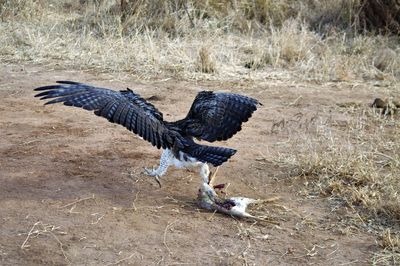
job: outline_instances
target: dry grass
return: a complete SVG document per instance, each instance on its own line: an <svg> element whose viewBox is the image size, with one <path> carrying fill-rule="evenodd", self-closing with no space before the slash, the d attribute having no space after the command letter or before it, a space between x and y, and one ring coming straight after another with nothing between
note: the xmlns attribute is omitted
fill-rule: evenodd
<svg viewBox="0 0 400 266"><path fill-rule="evenodd" d="M372 260L373 265L398 265L400 262L400 239L398 234L393 234L389 229L385 229L380 236L380 241L379 245L381 246L382 250L374 255L373 259Z"/></svg>
<svg viewBox="0 0 400 266"><path fill-rule="evenodd" d="M308 120L299 120L297 124L287 125L281 128L282 132L289 131L289 141L279 144L279 152L270 156L280 166L289 171L291 177L300 178L305 183L305 189L300 191L303 196L312 197L319 196L331 200L333 213L337 212L340 222L335 228L340 231L340 226L346 219L344 232L351 227L378 233L383 231L378 244L382 249L374 255L372 262L377 265L397 265L400 261L399 239L400 201L400 124L398 114L393 116L383 116L379 110L357 105L339 109L346 115L346 119L331 117L327 118L315 117Z"/></svg>
<svg viewBox="0 0 400 266"><path fill-rule="evenodd" d="M215 62L212 58L207 48L203 47L199 50L198 64L198 68L201 72L208 73L214 73L216 70L216 66Z"/></svg>
<svg viewBox="0 0 400 266"><path fill-rule="evenodd" d="M400 134L400 124L398 119L385 118L371 109L358 108L344 123L338 124L335 119L316 119L306 132L296 133L286 145L287 151L296 150L296 153L280 153L277 157L279 163L290 167L293 175L305 178L309 187L313 188L323 196L342 199L343 206L351 207L357 210L361 216L367 215L369 219L374 218L381 224L391 225L396 228L400 215L400 182L398 178L400 174L400 144L399 140Z"/></svg>
<svg viewBox="0 0 400 266"><path fill-rule="evenodd" d="M261 79L279 72L285 72L291 78L323 80L376 79L398 79L400 75L400 52L397 39L392 37L354 34L352 20L354 7L358 1L233 1L192 1L185 2L175 1L133 1L129 10L121 13L119 2L114 0L94 1L67 0L63 1L19 1L1 0L0 5L1 26L0 31L0 59L4 62L25 62L95 70L104 72L133 75L143 79L161 76L172 76L191 79L239 79L246 78Z"/></svg>

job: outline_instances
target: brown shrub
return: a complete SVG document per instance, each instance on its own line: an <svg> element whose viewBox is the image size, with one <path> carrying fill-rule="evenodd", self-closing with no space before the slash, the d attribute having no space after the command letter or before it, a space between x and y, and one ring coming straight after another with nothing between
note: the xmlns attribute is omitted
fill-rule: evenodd
<svg viewBox="0 0 400 266"><path fill-rule="evenodd" d="M389 33L400 34L400 2L397 0L384 0L386 1L378 0L365 0L362 5L360 15L360 22L365 25L367 29L376 31L380 33Z"/></svg>

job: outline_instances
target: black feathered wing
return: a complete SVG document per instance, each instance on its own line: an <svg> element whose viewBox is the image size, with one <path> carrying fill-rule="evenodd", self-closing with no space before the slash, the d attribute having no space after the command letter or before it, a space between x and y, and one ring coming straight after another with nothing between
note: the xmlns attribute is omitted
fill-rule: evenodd
<svg viewBox="0 0 400 266"><path fill-rule="evenodd" d="M107 119L111 122L120 124L138 135L158 148L177 148L182 145L183 138L176 132L168 128L164 122L162 114L151 104L129 89L121 91L114 91L109 89L97 87L75 82L67 81L57 81L57 85L46 86L37 88L34 91L43 91L34 97L41 97L40 100L52 99L45 104L52 104L61 102L65 105L70 106L80 107L87 110L93 110L96 115L101 116Z"/></svg>
<svg viewBox="0 0 400 266"><path fill-rule="evenodd" d="M34 89L42 92L34 96L43 100L52 99L45 104L63 103L68 106L80 107L87 110L92 110L96 115L104 117L111 122L120 124L143 138L159 148L171 149L176 153L181 151L203 162L209 162L215 166L219 166L235 154L236 150L222 147L214 147L196 144L191 137L195 137L209 141L226 140L241 129L241 124L246 121L256 109L258 102L251 98L235 94L224 93L202 92L198 94L186 118L172 123L165 122L161 113L151 104L129 89L121 91L112 90L69 81L58 81L56 85L46 86Z"/></svg>
<svg viewBox="0 0 400 266"><path fill-rule="evenodd" d="M184 131L188 135L211 142L226 140L230 138L239 131L241 130L241 125L249 119L260 103L255 99L242 95L231 93L215 93L211 91L201 91L196 97L191 107L187 116L182 120L176 122Z"/></svg>

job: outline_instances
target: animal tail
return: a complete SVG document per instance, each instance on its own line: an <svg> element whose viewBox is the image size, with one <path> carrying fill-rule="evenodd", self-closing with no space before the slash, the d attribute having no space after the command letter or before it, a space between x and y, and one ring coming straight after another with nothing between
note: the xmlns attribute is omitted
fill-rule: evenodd
<svg viewBox="0 0 400 266"><path fill-rule="evenodd" d="M190 146L187 151L184 151L187 153L191 156L202 162L209 163L210 163L214 166L219 166L225 162L232 156L236 153L236 150L228 148L202 145L197 144L193 142Z"/></svg>

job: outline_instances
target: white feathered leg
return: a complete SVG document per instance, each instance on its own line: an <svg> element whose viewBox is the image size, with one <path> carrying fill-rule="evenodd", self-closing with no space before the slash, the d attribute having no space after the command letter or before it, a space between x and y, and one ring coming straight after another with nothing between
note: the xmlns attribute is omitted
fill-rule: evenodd
<svg viewBox="0 0 400 266"><path fill-rule="evenodd" d="M155 179L161 188L161 184L159 178L164 175L167 171L169 166L172 164L174 156L172 152L168 149L164 149L160 159L160 163L158 168L157 169L153 168L151 169L145 168L145 174L155 177Z"/></svg>
<svg viewBox="0 0 400 266"><path fill-rule="evenodd" d="M200 170L200 174L202 181L208 183L209 176L210 172L209 167L207 163L203 163L196 160L196 159L186 155L180 151L178 158L176 158L171 150L165 149L161 155L159 167L156 169L152 168L152 169L145 168L145 174L155 177L157 183L161 186L160 180L159 178L165 174L170 166L173 165L177 168L190 168L195 167L201 165Z"/></svg>
<svg viewBox="0 0 400 266"><path fill-rule="evenodd" d="M202 179L202 183L207 183L208 185L209 181L209 177L210 173L209 166L208 167L207 163L202 163L200 170L200 175Z"/></svg>

